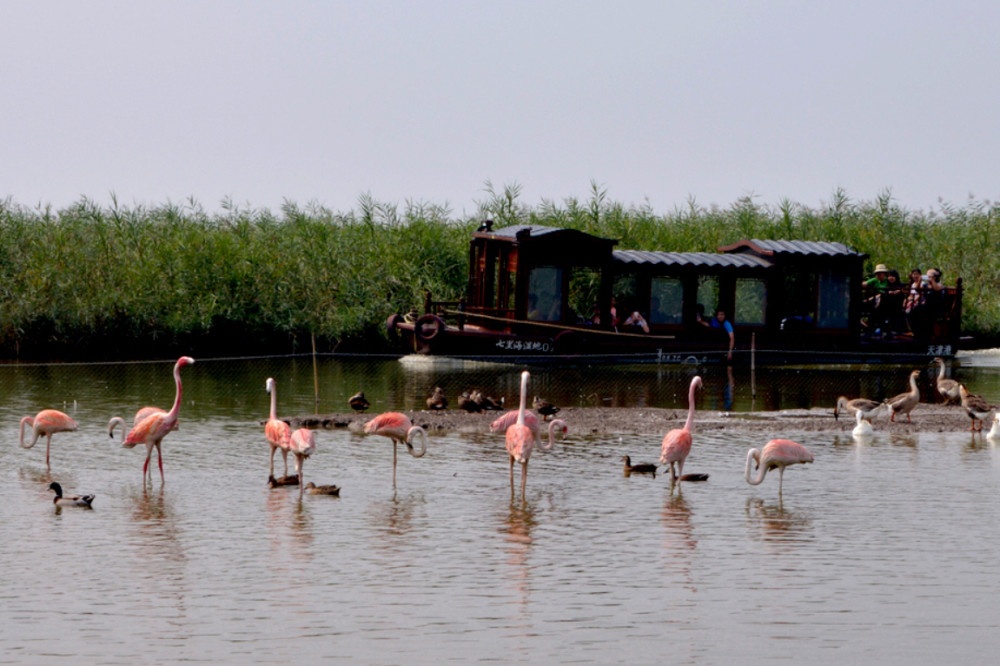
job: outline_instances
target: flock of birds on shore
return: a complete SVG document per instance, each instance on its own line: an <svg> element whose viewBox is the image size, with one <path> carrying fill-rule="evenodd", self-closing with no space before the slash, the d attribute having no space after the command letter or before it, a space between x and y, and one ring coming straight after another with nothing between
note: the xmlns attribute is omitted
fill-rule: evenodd
<svg viewBox="0 0 1000 666"><path fill-rule="evenodd" d="M509 462L510 487L513 495L515 462L521 465L521 496L525 494L529 459L536 444L543 450L552 450L557 436L565 436L569 429L564 419L550 418L560 411L558 407L535 396L532 404L537 413L527 410L529 371L521 372L519 408L505 413L491 423L491 432L504 433ZM263 427L270 450L268 485L274 488L298 485L300 499L304 493L338 496L339 486L304 483L303 465L316 450L315 431L304 427L293 430L287 422L276 417L276 380L268 377L264 387L270 395L270 413ZM177 428L183 388L179 370L195 361L187 356L179 358L172 369L177 391L170 411L151 406L138 409L122 443L126 449L145 444L146 456L143 466L143 483L152 482L151 457L155 447L162 484L164 480L161 441ZM701 377L695 376L689 384L687 419L682 427L670 430L662 439L659 463L633 463L628 455L623 456L624 474L655 474L661 465L669 470L671 492L683 482L706 481L708 474L684 474L683 467L692 447L696 392L702 385ZM911 423L911 413L921 400L917 380L921 370L913 370L909 376L910 390L881 402L864 398L839 397L834 410L835 419L843 412L853 412L857 424L851 434L860 438L874 434L873 419L887 409L890 423L903 414ZM779 497L782 492L784 470L788 466L813 462L814 456L806 447L787 439L772 439L761 449L752 448L746 453L745 480L753 486L762 483L767 472L776 468L779 473ZM385 412L367 421L363 433L387 437L393 444L393 489L396 485L397 449L401 443L415 459L424 456L427 450L427 431L400 412ZM981 432L984 422L992 413L994 422L987 436L992 440L1000 439L1000 412L980 396L971 394L963 384L945 376L945 363L938 357L939 372L934 387L946 404L959 402L972 421L970 431ZM32 448L43 435L46 439L46 465L50 469L51 435L78 430L76 421L62 411L46 409L20 420L19 442L23 448ZM504 400L489 398L477 390L461 394L458 405L467 411L502 410ZM91 508L95 495L65 495L60 484L54 481L49 486L56 507L71 506ZM428 409L446 409L448 402L441 387L436 387L427 401ZM349 399L350 407L361 413L371 406L361 391ZM125 431L127 424L121 416L110 418L107 431L112 439L118 427ZM280 451L284 462L284 476L274 477L274 455ZM541 422L548 423L548 443L540 440ZM288 474L288 454L294 457L295 475ZM33 436L28 441L24 435L29 427Z"/></svg>
<svg viewBox="0 0 1000 666"><path fill-rule="evenodd" d="M856 437L866 437L874 434L873 420L883 412L887 411L889 415L889 422L895 422L896 415L905 415L908 422L912 422L911 414L920 401L920 392L917 380L921 373L920 369L913 369L909 375L910 390L883 401L879 401L862 397L851 399L841 395L838 399L834 411L835 419L843 412L854 413L856 425L851 433ZM1000 440L1000 411L981 396L970 393L965 385L946 376L946 368L943 358L935 358L934 362L938 367L938 374L935 380L934 389L945 405L959 404L971 420L969 431L980 432L984 429L984 422L992 417L992 425L986 437L992 441Z"/></svg>

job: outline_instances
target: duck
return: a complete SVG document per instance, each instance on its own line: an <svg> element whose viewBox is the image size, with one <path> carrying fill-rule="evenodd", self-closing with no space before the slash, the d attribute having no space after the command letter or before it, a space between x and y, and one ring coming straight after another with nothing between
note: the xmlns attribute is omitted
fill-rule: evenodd
<svg viewBox="0 0 1000 666"><path fill-rule="evenodd" d="M268 486L272 488L287 486L295 486L299 485L299 476L295 474L279 477L269 476L268 482Z"/></svg>
<svg viewBox="0 0 1000 666"><path fill-rule="evenodd" d="M312 482L308 482L305 486L305 492L309 494L318 495L339 496L340 492L340 487L335 485L323 485L317 486Z"/></svg>
<svg viewBox="0 0 1000 666"><path fill-rule="evenodd" d="M427 408L431 410L443 410L447 409L448 401L442 388L438 386L435 386L432 391L432 395L426 399Z"/></svg>
<svg viewBox="0 0 1000 666"><path fill-rule="evenodd" d="M349 404L352 409L357 412L363 412L370 407L370 402L365 397L363 391L360 391L349 398Z"/></svg>
<svg viewBox="0 0 1000 666"><path fill-rule="evenodd" d="M874 429L870 421L864 417L861 411L856 411L856 425L851 433L855 437L864 437L874 435Z"/></svg>
<svg viewBox="0 0 1000 666"><path fill-rule="evenodd" d="M64 496L62 486L57 482L52 482L49 487L55 494L53 502L56 507L71 506L85 508L92 508L92 503L95 498L95 494L81 495L68 495Z"/></svg>
<svg viewBox="0 0 1000 666"><path fill-rule="evenodd" d="M473 396L476 392L464 391L458 398L458 407L470 413L477 413L481 411L481 408L478 403L474 400Z"/></svg>
<svg viewBox="0 0 1000 666"><path fill-rule="evenodd" d="M657 469L657 465L653 463L636 463L634 466L631 462L630 456L624 455L621 460L624 462L624 476L629 477L632 473L645 474L651 474L655 478Z"/></svg>
<svg viewBox="0 0 1000 666"><path fill-rule="evenodd" d="M880 413L885 406L885 403L865 398L860 398L849 399L845 396L838 397L834 412L835 419L839 419L839 414L846 411L851 412L860 412L865 419L872 420Z"/></svg>
<svg viewBox="0 0 1000 666"><path fill-rule="evenodd" d="M940 357L935 357L934 362L939 366L939 372L936 381L936 389L938 393L944 400L945 404L952 404L961 401L959 382L953 379L945 377L945 361Z"/></svg>
<svg viewBox="0 0 1000 666"><path fill-rule="evenodd" d="M547 421L549 416L553 416L560 411L560 408L536 395L533 400L533 407L538 414L542 415L543 421Z"/></svg>
<svg viewBox="0 0 1000 666"><path fill-rule="evenodd" d="M915 407L919 403L920 397L919 389L916 382L917 378L920 374L920 370L913 370L910 374L909 378L910 384L910 391L893 397L885 402L889 409L890 413L890 421L894 423L894 418L897 413L907 415L907 423L911 423L910 413Z"/></svg>
<svg viewBox="0 0 1000 666"><path fill-rule="evenodd" d="M709 473L685 473L678 478L684 482L706 482L709 478Z"/></svg>
<svg viewBox="0 0 1000 666"><path fill-rule="evenodd" d="M983 427L983 422L996 408L989 404L981 396L970 393L964 384L960 384L960 401L967 414L972 421L970 427L970 431L975 432L981 431Z"/></svg>
<svg viewBox="0 0 1000 666"><path fill-rule="evenodd" d="M502 411L504 408L504 398L502 397L498 399L490 396L485 395L478 391L476 397L477 399L477 403L483 411Z"/></svg>

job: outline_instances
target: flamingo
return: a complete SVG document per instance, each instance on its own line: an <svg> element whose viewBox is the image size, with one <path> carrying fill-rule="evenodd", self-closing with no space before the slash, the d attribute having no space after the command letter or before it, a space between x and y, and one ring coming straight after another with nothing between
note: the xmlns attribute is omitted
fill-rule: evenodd
<svg viewBox="0 0 1000 666"><path fill-rule="evenodd" d="M265 425L265 434L270 446L270 476L274 477L274 455L276 450L281 450L284 462L284 475L288 477L287 458L290 443L291 429L289 425L276 417L276 386L274 378L268 378L265 384L266 390L270 395L270 410L269 417Z"/></svg>
<svg viewBox="0 0 1000 666"><path fill-rule="evenodd" d="M300 497L301 499L303 488L302 484L304 460L313 454L316 450L315 436L313 431L307 428L300 428L291 433L289 449L295 456L295 463L296 473L298 477L300 490Z"/></svg>
<svg viewBox="0 0 1000 666"><path fill-rule="evenodd" d="M499 417L492 422L490 428L491 432L506 432L510 425L516 422L519 414L519 410L510 410ZM533 432L537 439L539 432L539 419L531 410L525 410L524 415L524 422Z"/></svg>
<svg viewBox="0 0 1000 666"><path fill-rule="evenodd" d="M811 463L814 459L813 454L803 446L793 441L785 439L773 439L764 446L762 452L753 447L748 451L745 470L745 477L747 482L752 485L760 485L769 469L778 468L779 472L779 498L782 493L783 474L785 467L795 464ZM751 467L754 462L760 471L756 479L751 478Z"/></svg>
<svg viewBox="0 0 1000 666"><path fill-rule="evenodd" d="M856 425L852 431L852 435L855 437L866 437L874 435L874 429L870 421L865 418L860 410L856 412Z"/></svg>
<svg viewBox="0 0 1000 666"><path fill-rule="evenodd" d="M46 439L46 465L50 470L50 454L51 436L56 433L76 431L78 427L76 421L66 414L60 411L52 409L46 409L37 413L34 417L26 416L21 419L19 441L22 448L32 448L40 436L44 435ZM33 435L30 442L25 442L25 426L32 428Z"/></svg>
<svg viewBox="0 0 1000 666"><path fill-rule="evenodd" d="M916 382L917 378L920 374L920 370L913 370L910 374L910 391L898 395L886 401L885 404L888 405L890 413L890 421L894 422L895 413L906 414L908 423L912 422L910 418L910 413L919 402L920 396L919 389Z"/></svg>
<svg viewBox="0 0 1000 666"><path fill-rule="evenodd" d="M512 496L514 491L514 465L517 461L522 465L521 480L521 494L523 499L525 493L528 462L535 443L535 432L526 423L526 408L529 373L526 369L521 375L519 406L516 421L505 429L506 449L509 455L509 475Z"/></svg>
<svg viewBox="0 0 1000 666"><path fill-rule="evenodd" d="M970 427L970 431L977 432L982 430L984 420L989 417L990 413L994 411L994 407L990 405L980 396L970 393L963 383L960 386L960 396L961 404L972 421Z"/></svg>
<svg viewBox="0 0 1000 666"><path fill-rule="evenodd" d="M670 430L665 436L661 445L661 454L659 464L669 466L671 482L671 492L676 482L680 491L679 481L682 475L684 463L690 451L692 444L692 429L695 411L695 391L702 386L702 380L700 376L694 376L689 387L689 406L688 415L683 428Z"/></svg>
<svg viewBox="0 0 1000 666"><path fill-rule="evenodd" d="M934 362L939 366L939 372L936 381L936 389L938 393L944 400L946 404L953 403L961 400L959 382L953 379L945 377L945 362L941 357L935 357Z"/></svg>
<svg viewBox="0 0 1000 666"><path fill-rule="evenodd" d="M145 483L148 471L152 483L149 465L153 448L156 448L158 455L158 465L161 476L161 485L165 481L163 469L161 443L163 438L172 431L176 429L183 390L180 374L182 368L195 362L192 357L183 356L178 359L174 365L173 372L176 388L175 399L171 409L167 412L159 411L151 413L140 421L134 424L132 429L127 434L123 444L124 448L132 448L140 443L146 444L147 454L143 467L143 483Z"/></svg>
<svg viewBox="0 0 1000 666"><path fill-rule="evenodd" d="M161 412L165 413L167 411L160 408L152 406L148 406L140 409L135 414L132 424L134 426L150 415ZM113 439L115 430L120 426L123 431L127 432L126 423L125 419L119 416L113 416L108 423L108 429L109 437ZM176 423L174 429L178 429Z"/></svg>
<svg viewBox="0 0 1000 666"><path fill-rule="evenodd" d="M856 412L860 412L865 419L872 420L879 414L884 407L884 403L864 398L849 399L845 396L838 397L834 412L835 419L839 419L839 414L844 411Z"/></svg>
<svg viewBox="0 0 1000 666"><path fill-rule="evenodd" d="M364 432L368 434L373 434L388 437L393 443L393 488L396 488L397 445L401 443L405 444L410 454L416 458L422 457L426 452L427 434L424 428L413 424L409 418L403 414L396 412L386 412L375 417L365 425ZM419 436L421 441L421 447L418 452L412 444L414 436Z"/></svg>
<svg viewBox="0 0 1000 666"><path fill-rule="evenodd" d="M62 486L57 482L51 482L48 488L55 493L53 498L53 502L56 507L71 506L85 508L92 508L92 503L95 498L95 494L81 495L70 495L64 496Z"/></svg>
<svg viewBox="0 0 1000 666"><path fill-rule="evenodd" d="M630 456L624 455L621 460L624 462L624 476L629 477L632 473L645 474L651 474L655 478L657 469L657 465L653 463L637 463L633 465L631 462Z"/></svg>

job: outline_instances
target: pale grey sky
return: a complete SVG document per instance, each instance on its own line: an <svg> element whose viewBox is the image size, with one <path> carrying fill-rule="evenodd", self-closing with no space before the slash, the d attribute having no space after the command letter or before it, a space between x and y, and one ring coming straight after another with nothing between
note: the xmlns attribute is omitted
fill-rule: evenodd
<svg viewBox="0 0 1000 666"><path fill-rule="evenodd" d="M1000 3L961 0L717 1L351 1L0 1L0 196L21 204L63 207L85 196L104 205L114 192L124 206L182 203L191 196L212 212L226 196L239 205L277 210L284 200L350 211L365 192L381 202L447 204L457 215L474 213L486 182L521 185L523 204L588 197L593 180L614 200L667 212L688 202L727 207L746 194L769 206L786 199L815 208L840 187L854 200L870 200L889 189L899 204L917 210L1000 197L1000 38Z"/></svg>

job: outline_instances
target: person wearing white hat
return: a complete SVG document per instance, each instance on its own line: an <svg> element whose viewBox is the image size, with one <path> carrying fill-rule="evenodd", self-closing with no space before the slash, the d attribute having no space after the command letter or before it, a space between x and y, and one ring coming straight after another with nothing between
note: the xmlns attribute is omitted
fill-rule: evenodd
<svg viewBox="0 0 1000 666"><path fill-rule="evenodd" d="M882 296L886 293L889 287L888 276L889 270L885 264L879 262L874 269L874 276L864 282L866 301L871 309L871 315L868 320L867 324L870 329L874 329L875 335L881 335L882 329L886 323L886 315Z"/></svg>

